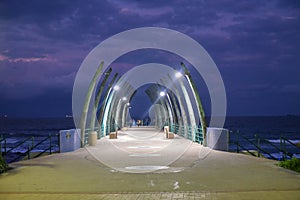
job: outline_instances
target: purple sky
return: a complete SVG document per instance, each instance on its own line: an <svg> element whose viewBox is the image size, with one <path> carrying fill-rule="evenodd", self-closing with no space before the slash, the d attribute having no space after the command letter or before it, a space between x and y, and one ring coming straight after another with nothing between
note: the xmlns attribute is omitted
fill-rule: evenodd
<svg viewBox="0 0 300 200"><path fill-rule="evenodd" d="M1 0L0 6L0 115L37 117L42 116L63 116L71 113L71 100L73 83L77 71L86 55L99 43L109 37L122 31L138 27L155 26L173 29L184 33L198 41L209 53L219 68L225 84L228 101L228 115L276 115L295 114L300 115L300 27L300 1L294 0L260 1L245 1L227 0L221 1L179 0L169 1L153 0L149 1L143 0L132 1L120 0L83 1L75 0L70 1L10 0ZM143 57L143 63L153 60L146 57L147 53ZM130 59L126 60L120 66L126 66Z"/></svg>

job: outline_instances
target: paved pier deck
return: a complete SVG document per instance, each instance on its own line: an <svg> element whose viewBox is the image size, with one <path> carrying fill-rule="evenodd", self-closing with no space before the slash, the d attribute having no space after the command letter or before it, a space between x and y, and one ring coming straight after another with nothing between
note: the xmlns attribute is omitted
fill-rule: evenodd
<svg viewBox="0 0 300 200"><path fill-rule="evenodd" d="M166 139L165 134L150 127L140 127L118 132L118 139L101 138L95 146L83 148L73 152L57 154L19 162L13 164L14 169L0 176L0 200L21 199L145 199L300 199L300 174L278 167L276 161L239 154L217 151L212 150L178 136L173 139Z"/></svg>

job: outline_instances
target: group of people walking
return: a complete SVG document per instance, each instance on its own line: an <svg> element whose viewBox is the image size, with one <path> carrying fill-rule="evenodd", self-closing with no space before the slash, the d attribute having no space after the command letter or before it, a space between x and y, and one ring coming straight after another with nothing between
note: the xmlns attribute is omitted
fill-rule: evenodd
<svg viewBox="0 0 300 200"><path fill-rule="evenodd" d="M148 126L148 121L145 121L145 124L143 122L143 120L138 119L136 122L135 119L132 119L132 121L131 119L129 123L131 128L132 126L136 127L135 126L141 127L139 126L146 125Z"/></svg>
<svg viewBox="0 0 300 200"><path fill-rule="evenodd" d="M133 118L131 121L130 119L130 127L135 126L133 127L137 126L140 127L142 125L142 121L140 120L135 121Z"/></svg>

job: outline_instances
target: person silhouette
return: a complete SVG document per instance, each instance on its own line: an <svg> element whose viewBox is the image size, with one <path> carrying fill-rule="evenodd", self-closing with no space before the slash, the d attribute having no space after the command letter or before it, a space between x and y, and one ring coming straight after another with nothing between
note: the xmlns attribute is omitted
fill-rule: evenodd
<svg viewBox="0 0 300 200"><path fill-rule="evenodd" d="M136 122L133 118L133 126L135 127L136 126Z"/></svg>

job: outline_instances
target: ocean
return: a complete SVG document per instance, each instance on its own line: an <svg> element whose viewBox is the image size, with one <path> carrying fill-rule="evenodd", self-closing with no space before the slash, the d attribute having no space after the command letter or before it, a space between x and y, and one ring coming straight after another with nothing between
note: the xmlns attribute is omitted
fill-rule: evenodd
<svg viewBox="0 0 300 200"><path fill-rule="evenodd" d="M229 150L234 152L237 148L236 143L238 139L240 144L247 149L255 149L254 145L237 136L237 131L242 136L250 139L250 141L256 142L255 135L258 134L261 138L266 140L278 147L282 147L280 138L283 137L294 143L300 142L300 116L293 116L290 115L286 116L278 116L264 117L260 116L258 117L254 116L240 117L226 117L224 128L229 129L230 133L229 140ZM54 151L58 151L58 134L60 130L74 129L74 125L73 118L68 117L60 118L0 118L0 138L7 138L6 143L6 148L8 149L13 146L29 137L33 138L35 144L39 143L45 138L51 135L51 141L55 146ZM268 143L261 140L260 143L260 147L269 152L274 156L279 159L282 157L282 153L279 152L278 149ZM32 143L32 138L10 152L10 156L12 157L16 154L24 153ZM285 144L286 149L294 154L294 156L299 157L300 153L300 149L298 149L289 143ZM49 147L49 140L41 143L33 152L40 152ZM2 141L2 151L4 151L4 141ZM268 157L270 156L266 155L264 156Z"/></svg>
<svg viewBox="0 0 300 200"><path fill-rule="evenodd" d="M10 148L15 146L24 140L24 143L10 151L10 152L6 154L5 158L7 162L13 161L27 151L30 146L34 145L42 143L35 148L30 152L42 152L49 148L50 142L49 136L51 136L52 152L56 152L59 151L59 130L66 130L74 128L73 118L66 117L62 118L16 118L2 117L0 120L0 131L1 151L5 153L5 150L9 151ZM6 140L1 141L1 138L6 138ZM49 150L45 151L49 153Z"/></svg>
<svg viewBox="0 0 300 200"><path fill-rule="evenodd" d="M229 150L235 152L237 148L236 142L238 141L240 145L244 147L248 150L257 150L257 145L264 151L260 151L265 157L274 159L279 160L283 159L283 153L279 151L284 148L286 152L288 152L287 158L295 157L300 158L300 149L290 143L296 144L300 142L300 116L286 115L288 116L283 116L253 117L227 117L225 124L225 128L229 129L230 133L229 144ZM281 138L285 138L289 140L287 141L281 140ZM242 137L250 139L247 141ZM241 147L240 150L244 150ZM248 142L252 142L252 144Z"/></svg>

